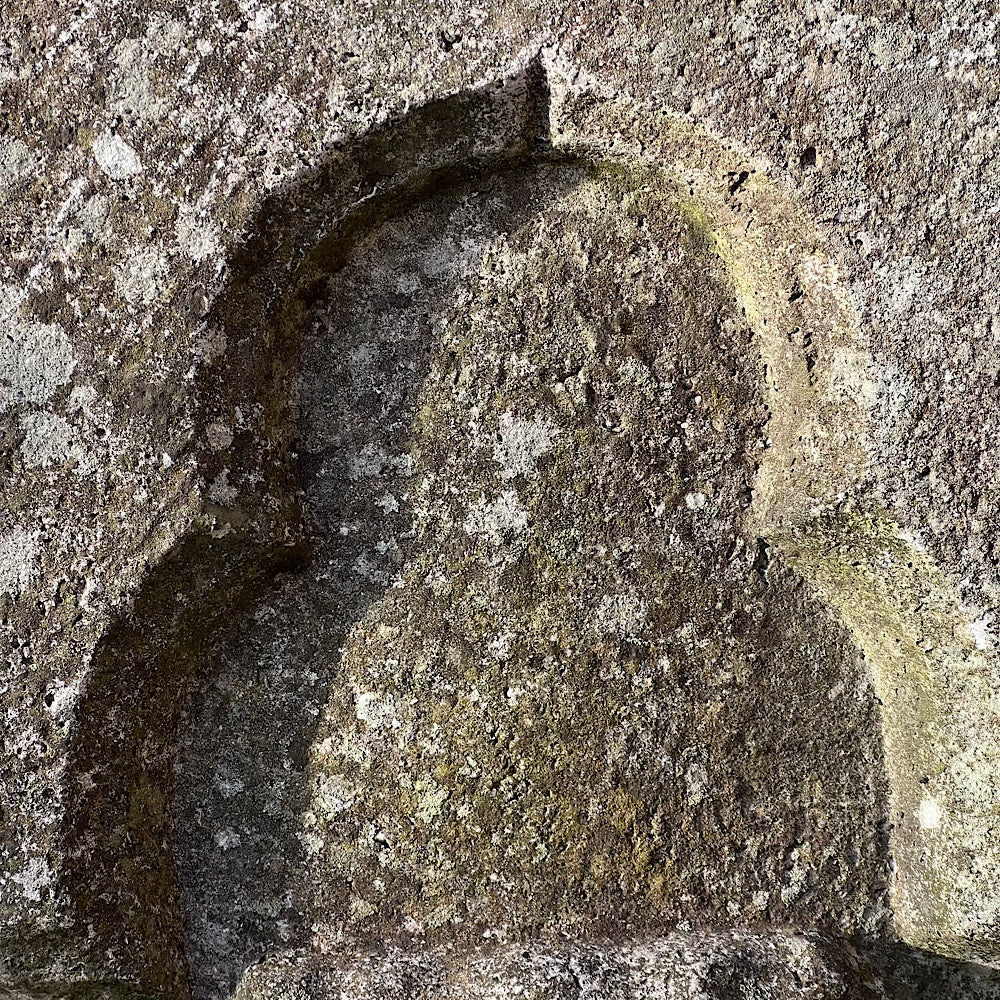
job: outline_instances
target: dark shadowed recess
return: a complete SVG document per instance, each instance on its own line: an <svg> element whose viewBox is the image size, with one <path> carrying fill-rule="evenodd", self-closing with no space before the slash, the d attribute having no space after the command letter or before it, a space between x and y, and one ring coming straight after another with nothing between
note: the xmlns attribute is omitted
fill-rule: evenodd
<svg viewBox="0 0 1000 1000"><path fill-rule="evenodd" d="M314 532L313 563L303 573L285 578L260 606L265 622L313 621L322 638L302 628L290 639L282 630L280 660L291 668L269 663L274 635L261 621L216 647L217 662L191 702L180 735L176 772L175 843L192 991L198 999L230 995L244 971L274 948L304 945L307 932L297 905L308 869L299 817L308 809L313 789L308 773L310 748L314 745L322 706L336 684L329 674L312 670L320 647L338 648L374 601L386 594L385 582L360 580L348 569L396 515L373 504L359 505L349 499L349 478L342 467L343 443L317 453L300 443L298 470ZM417 335L394 342L388 367L392 389L362 418L360 400L350 392L346 361L353 343L336 322L324 334L314 334L300 356L302 385L318 379L323 405L349 425L360 424L354 444L374 444L391 455L406 449L437 336L429 326ZM523 173L513 164L472 183L477 192L506 177L515 188ZM528 219L534 204L527 198L504 219L514 230ZM233 823L239 846L219 851L213 835ZM239 798L219 800L213 785L220 779L238 782ZM439 201L468 186L446 182L421 202ZM329 306L340 315L347 309L326 287L320 311ZM436 278L434 292L448 298L456 276ZM336 528L343 518L355 525L349 537L341 537ZM386 305L399 305L404 296L389 296ZM322 360L325 377L309 369ZM276 802L271 790L280 784L282 790Z"/></svg>
<svg viewBox="0 0 1000 1000"><path fill-rule="evenodd" d="M300 472L294 463L295 417L290 386L295 376L297 342L328 276L341 266L359 237L449 185L554 156L547 146L547 86L539 64L521 76L493 87L436 102L380 127L266 200L230 263L226 281L208 323L227 335L226 355L201 371L197 390L202 424L232 418L237 406L250 422L226 455L201 450L196 457L207 482L224 468L262 471L258 492L237 510L214 509L148 574L132 607L110 625L95 655L67 765L70 810L62 833L69 862L59 887L71 925L62 937L20 943L4 952L7 982L19 982L18 997L191 997L171 842L173 766L178 721L193 689L204 683L212 648L232 635L277 574L297 570L309 557L310 542L299 511ZM862 959L830 941L830 964L845 968L847 981L896 982L892 996L922 998L1000 995L991 973L896 945ZM718 981L718 998L745 997L753 976L735 973Z"/></svg>

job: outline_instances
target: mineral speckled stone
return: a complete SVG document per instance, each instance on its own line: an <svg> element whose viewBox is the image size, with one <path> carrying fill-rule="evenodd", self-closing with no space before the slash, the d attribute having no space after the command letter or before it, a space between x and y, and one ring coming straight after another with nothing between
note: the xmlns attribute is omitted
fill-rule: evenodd
<svg viewBox="0 0 1000 1000"><path fill-rule="evenodd" d="M199 971L302 935L303 914L322 948L375 939L509 938L540 930L593 933L772 920L875 935L887 916L887 805L875 701L857 650L835 620L743 530L767 420L754 337L718 264L674 193L612 168L541 166L449 192L363 241L326 289L302 349L299 460L318 545L312 560L219 656L225 667L193 706L191 734L177 763L182 813L175 826Z"/></svg>
<svg viewBox="0 0 1000 1000"><path fill-rule="evenodd" d="M997 16L977 3L638 4L419 5L196 3L180 8L19 1L0 12L0 917L0 994L23 999L303 1000L491 997L728 1000L1000 997L1000 663L997 659L996 294Z"/></svg>

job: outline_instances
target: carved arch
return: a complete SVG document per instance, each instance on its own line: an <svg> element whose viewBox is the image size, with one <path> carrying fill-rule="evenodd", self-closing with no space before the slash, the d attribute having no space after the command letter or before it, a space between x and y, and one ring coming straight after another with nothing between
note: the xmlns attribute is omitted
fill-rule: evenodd
<svg viewBox="0 0 1000 1000"><path fill-rule="evenodd" d="M228 452L201 451L198 457L206 484L226 471L261 470L259 490L230 509L208 497L190 532L144 582L133 609L109 630L95 658L68 775L78 801L64 833L71 864L64 884L78 926L94 928L92 967L100 977L106 952L149 992L184 995L188 987L170 844L171 761L181 704L205 668L205 656L274 574L302 564L310 548L298 505L293 398L297 339L326 277L344 263L358 239L443 186L537 162L607 161L656 170L672 178L693 222L724 263L759 343L767 369L770 446L759 468L750 519L755 535L780 552L845 622L872 663L878 692L885 705L885 739L894 808L899 815L892 845L901 870L894 888L897 921L908 941L960 953L973 936L972 953L990 952L989 930L973 913L980 885L941 887L942 872L965 867L972 850L960 838L939 838L920 818L929 787L956 798L947 766L974 720L951 720L942 676L977 676L977 654L959 605L934 567L897 537L892 525L863 502L868 479L865 426L870 390L862 339L833 265L810 224L779 187L756 172L754 164L674 116L552 82L540 59L496 85L427 105L377 128L338 151L289 190L268 197L232 259L225 287L212 309L208 324L226 334L227 351L199 374L198 399L204 425L222 417L243 427ZM933 727L932 745L918 745L911 734L915 724ZM917 642L929 634L944 638L934 651ZM940 895L959 893L948 905Z"/></svg>

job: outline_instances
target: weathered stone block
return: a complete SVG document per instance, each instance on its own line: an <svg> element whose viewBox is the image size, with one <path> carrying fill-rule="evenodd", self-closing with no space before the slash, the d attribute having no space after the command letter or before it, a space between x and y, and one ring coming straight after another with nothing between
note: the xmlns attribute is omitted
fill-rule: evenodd
<svg viewBox="0 0 1000 1000"><path fill-rule="evenodd" d="M972 429L923 398L921 419L967 443L938 455L928 480L902 414L915 413L900 361L906 326L880 335L879 309L901 316L921 299L920 272L888 286L843 242L810 185L837 161L804 111L792 114L804 142L783 176L754 132L732 134L708 105L711 19L594 58L538 39L510 62L512 30L498 10L478 30L496 51L476 61L469 33L443 28L417 62L454 56L449 74L409 98L370 104L379 46L396 45L415 14L347 49L359 27L249 7L239 22L128 25L90 85L106 110L44 150L17 136L2 140L7 216L32 203L45 223L11 228L3 368L8 520L0 533L0 587L8 639L0 786L0 980L13 996L996 996L998 690L986 524L941 522L942 510L967 509ZM251 81L273 80L264 130L249 130L228 53L240 52ZM329 37L343 53L302 82L307 61L267 70L269 55ZM65 72L79 72L82 13L50 31ZM801 36L814 55L873 21L820 21ZM744 14L722 32L734 63L762 58ZM668 70L663 45L680 36L697 42L691 59ZM903 19L872 57L909 58ZM925 530L904 498L933 486ZM278 181L253 174L255 133ZM395 62L379 94L409 95ZM179 139L225 120L225 138ZM647 84L628 83L628 66L645 67Z"/></svg>

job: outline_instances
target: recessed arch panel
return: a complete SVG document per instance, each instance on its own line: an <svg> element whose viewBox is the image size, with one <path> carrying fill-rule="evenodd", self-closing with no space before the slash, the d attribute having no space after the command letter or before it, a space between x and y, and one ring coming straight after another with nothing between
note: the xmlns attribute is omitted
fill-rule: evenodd
<svg viewBox="0 0 1000 1000"><path fill-rule="evenodd" d="M153 990L226 996L246 967L274 954L357 948L382 940L417 949L475 936L655 934L676 926L791 924L875 938L895 927L911 942L958 955L995 952L987 830L997 806L983 782L994 759L967 734L995 723L989 700L954 712L953 681L989 686L961 608L938 572L867 501L868 363L848 299L815 229L759 165L668 113L571 87L539 59L513 78L415 110L332 153L328 162L264 204L206 322L220 350L198 377L204 426L226 426L233 442L201 448L205 511L98 651L70 776L80 803L65 832L73 862L64 887L93 938L93 966Z"/></svg>

